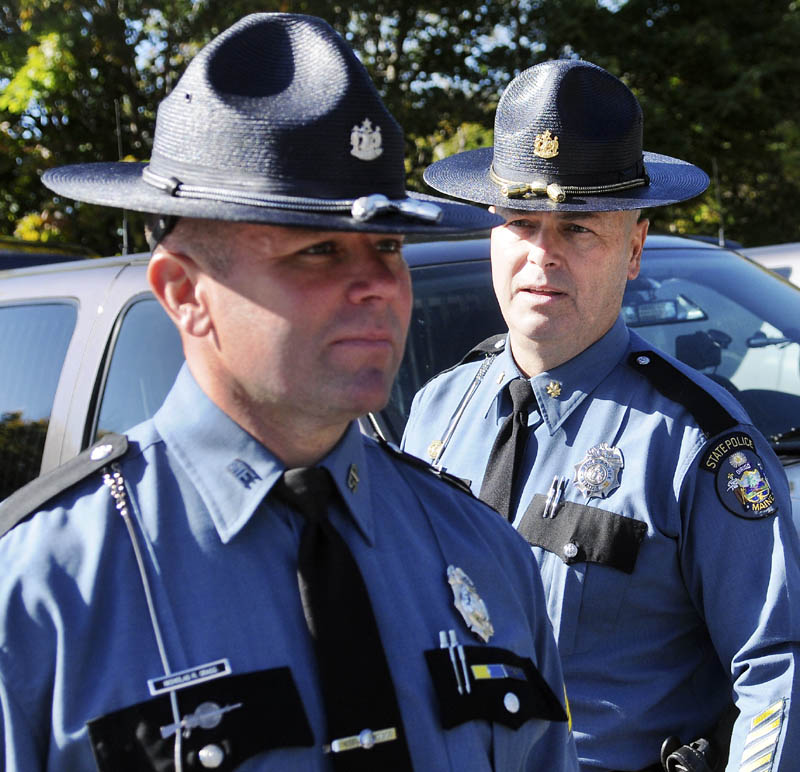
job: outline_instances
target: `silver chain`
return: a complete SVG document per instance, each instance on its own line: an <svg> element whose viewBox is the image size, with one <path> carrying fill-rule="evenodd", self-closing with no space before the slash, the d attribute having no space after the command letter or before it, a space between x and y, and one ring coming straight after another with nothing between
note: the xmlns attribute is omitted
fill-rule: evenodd
<svg viewBox="0 0 800 772"><path fill-rule="evenodd" d="M130 512L124 479L118 464L114 463L104 469L103 480L109 490L116 507L126 526L133 548L146 599L151 624L165 675L170 675L172 671L168 659L160 626L158 620L150 584L147 575L143 555ZM175 772L182 772L182 732L175 732L174 760ZM174 722L181 723L181 717L176 692L171 690L170 695L171 706Z"/></svg>

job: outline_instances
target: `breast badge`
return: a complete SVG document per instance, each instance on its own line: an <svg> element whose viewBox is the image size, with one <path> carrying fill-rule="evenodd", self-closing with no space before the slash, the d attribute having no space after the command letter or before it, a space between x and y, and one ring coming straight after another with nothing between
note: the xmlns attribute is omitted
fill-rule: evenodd
<svg viewBox="0 0 800 772"><path fill-rule="evenodd" d="M748 519L760 519L778 512L778 507L775 498L752 439L749 435L742 433L734 433L721 438L704 456L702 466L706 471L714 472L717 493L724 506L735 515Z"/></svg>
<svg viewBox="0 0 800 772"><path fill-rule="evenodd" d="M609 446L606 442L600 444L589 449L586 455L579 464L575 465L575 476L573 481L577 488L585 495L587 500L593 497L604 498L611 494L620 484L619 475L624 465L622 453L618 448Z"/></svg>
<svg viewBox="0 0 800 772"><path fill-rule="evenodd" d="M447 569L447 578L454 595L454 605L462 616L468 628L485 642L489 641L490 637L495 633L485 604L478 594L474 584L464 571L460 568L450 565Z"/></svg>

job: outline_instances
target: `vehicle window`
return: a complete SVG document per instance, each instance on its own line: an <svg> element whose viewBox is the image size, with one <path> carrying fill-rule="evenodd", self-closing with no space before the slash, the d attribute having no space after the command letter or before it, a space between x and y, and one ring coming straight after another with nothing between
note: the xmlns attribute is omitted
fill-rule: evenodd
<svg viewBox="0 0 800 772"><path fill-rule="evenodd" d="M4 375L0 381L0 501L39 474L44 444L60 373L77 318L77 306L69 302L0 306L0 371Z"/></svg>
<svg viewBox="0 0 800 772"><path fill-rule="evenodd" d="M419 388L437 373L458 363L475 345L491 335L504 332L506 328L492 289L489 260L484 261L456 262L413 269L411 274L414 291L414 302L405 355L387 407L382 413L396 440L402 435L414 395Z"/></svg>
<svg viewBox="0 0 800 772"><path fill-rule="evenodd" d="M627 284L622 312L627 324L653 345L711 377L736 396L763 434L773 438L800 425L800 291L755 265L724 251L674 248L645 253L640 277ZM435 374L456 364L474 344L506 329L492 290L487 246L487 260L412 269L415 299L406 354L387 409L382 412L393 440L400 439L415 392Z"/></svg>
<svg viewBox="0 0 800 772"><path fill-rule="evenodd" d="M184 359L178 331L158 302L153 297L143 297L131 304L122 314L113 338L109 364L102 392L93 440L109 432L124 432L152 416L160 406L171 386Z"/></svg>
<svg viewBox="0 0 800 772"><path fill-rule="evenodd" d="M741 402L755 423L768 438L800 425L800 314L797 309L800 295L794 287L777 280L767 272L741 260L731 259L723 253L695 254L674 254L667 260L643 261L643 278L629 283L624 302L629 325L655 345L719 382ZM631 319L640 303L663 312L657 320L651 314L646 325Z"/></svg>

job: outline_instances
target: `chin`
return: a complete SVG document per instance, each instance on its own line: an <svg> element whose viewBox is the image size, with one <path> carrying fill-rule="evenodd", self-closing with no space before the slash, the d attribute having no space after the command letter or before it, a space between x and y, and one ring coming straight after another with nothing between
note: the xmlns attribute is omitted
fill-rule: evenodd
<svg viewBox="0 0 800 772"><path fill-rule="evenodd" d="M357 417L369 412L379 411L385 407L389 400L392 382L384 373L374 374L368 378L362 378L352 385L346 398L341 401L347 404L353 415Z"/></svg>

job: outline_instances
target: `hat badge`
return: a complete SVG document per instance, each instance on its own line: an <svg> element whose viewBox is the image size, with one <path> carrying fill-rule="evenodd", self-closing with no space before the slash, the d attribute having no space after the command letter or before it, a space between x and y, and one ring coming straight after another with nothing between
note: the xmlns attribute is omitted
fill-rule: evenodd
<svg viewBox="0 0 800 772"><path fill-rule="evenodd" d="M350 137L351 143L351 154L360 160L369 161L376 159L382 154L382 136L380 126L373 126L369 118L365 118L361 124L353 126Z"/></svg>
<svg viewBox="0 0 800 772"><path fill-rule="evenodd" d="M557 156L559 152L559 144L557 135L553 137L549 129L540 134L537 134L534 140L534 155L547 159Z"/></svg>

